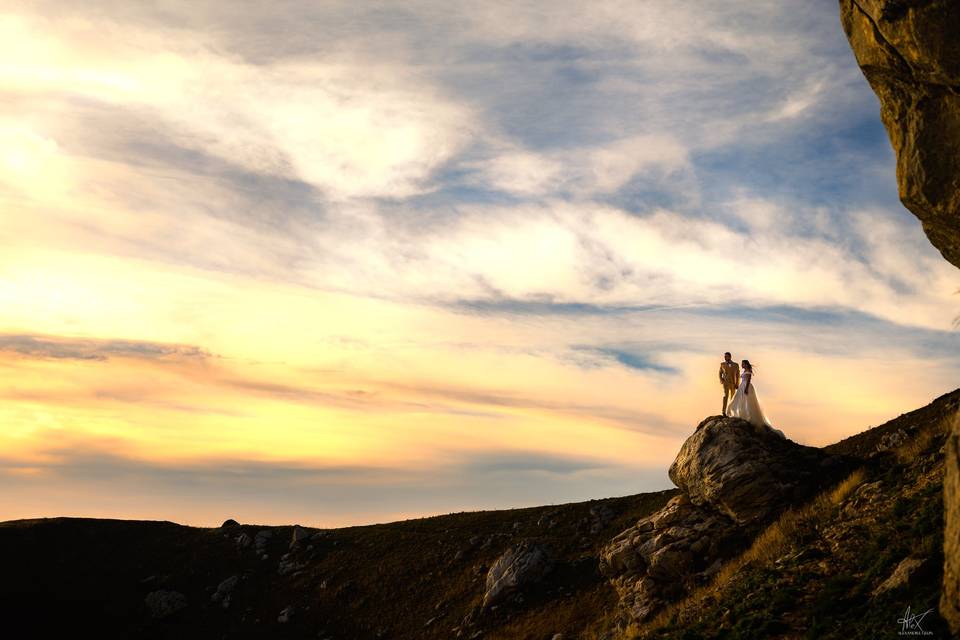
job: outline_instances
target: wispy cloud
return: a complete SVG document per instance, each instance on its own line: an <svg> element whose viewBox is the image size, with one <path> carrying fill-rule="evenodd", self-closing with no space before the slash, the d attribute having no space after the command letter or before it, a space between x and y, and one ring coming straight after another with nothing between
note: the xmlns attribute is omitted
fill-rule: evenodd
<svg viewBox="0 0 960 640"><path fill-rule="evenodd" d="M25 357L105 361L113 357L153 360L202 359L213 357L208 351L196 346L132 340L79 338L56 336L47 336L7 334L0 336L0 352L11 352Z"/></svg>
<svg viewBox="0 0 960 640"><path fill-rule="evenodd" d="M641 350L634 350L627 347L585 346L574 346L573 350L577 355L576 362L584 366L601 366L605 364L616 363L627 368L642 371L649 371L668 374L674 374L679 373L678 369L667 365L658 363L651 359L650 354L646 353Z"/></svg>

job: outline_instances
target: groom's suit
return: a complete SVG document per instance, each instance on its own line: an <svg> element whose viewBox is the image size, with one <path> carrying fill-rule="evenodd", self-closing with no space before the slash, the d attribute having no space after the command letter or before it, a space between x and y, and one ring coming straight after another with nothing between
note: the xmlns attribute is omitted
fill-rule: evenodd
<svg viewBox="0 0 960 640"><path fill-rule="evenodd" d="M734 394L738 387L740 382L740 372L739 365L733 361L728 362L722 361L720 365L719 377L724 389L722 414L726 416L726 409L729 398Z"/></svg>

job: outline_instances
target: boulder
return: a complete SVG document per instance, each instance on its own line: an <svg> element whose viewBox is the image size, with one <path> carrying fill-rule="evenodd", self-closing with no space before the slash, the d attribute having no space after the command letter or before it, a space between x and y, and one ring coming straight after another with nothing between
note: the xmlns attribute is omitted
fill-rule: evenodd
<svg viewBox="0 0 960 640"><path fill-rule="evenodd" d="M290 547L292 548L300 544L305 544L310 539L311 535L309 531L298 525L294 525L291 538Z"/></svg>
<svg viewBox="0 0 960 640"><path fill-rule="evenodd" d="M893 591L907 586L914 585L921 579L928 576L931 567L931 563L928 558L921 558L908 556L900 562L888 578L872 591L872 596L877 596L889 591Z"/></svg>
<svg viewBox="0 0 960 640"><path fill-rule="evenodd" d="M156 619L161 619L169 617L186 608L188 604L186 596L178 591L168 590L156 590L147 594L144 601L150 616Z"/></svg>
<svg viewBox="0 0 960 640"><path fill-rule="evenodd" d="M953 0L840 0L841 22L857 61L880 102L880 115L897 157L897 178L901 202L920 220L931 243L954 265L960 267L960 154L956 153L960 145L960 36L960 3Z"/></svg>
<svg viewBox="0 0 960 640"><path fill-rule="evenodd" d="M825 473L823 463L829 456L816 448L803 446L781 437L768 428L759 429L739 418L715 416L703 421L684 443L669 470L670 479L697 505L710 505L743 526L765 522L772 515L811 496L832 473Z"/></svg>
<svg viewBox="0 0 960 640"><path fill-rule="evenodd" d="M246 533L242 533L235 539L236 545L238 550L242 550L250 546L253 542L252 538Z"/></svg>
<svg viewBox="0 0 960 640"><path fill-rule="evenodd" d="M939 607L941 616L948 622L952 631L956 636L960 636L960 412L953 419L953 426L948 438L945 450L944 500L945 510L944 553L943 582Z"/></svg>
<svg viewBox="0 0 960 640"><path fill-rule="evenodd" d="M483 603L484 608L495 604L509 594L521 590L543 578L552 567L553 562L552 553L545 545L524 540L510 547L496 560L487 573Z"/></svg>

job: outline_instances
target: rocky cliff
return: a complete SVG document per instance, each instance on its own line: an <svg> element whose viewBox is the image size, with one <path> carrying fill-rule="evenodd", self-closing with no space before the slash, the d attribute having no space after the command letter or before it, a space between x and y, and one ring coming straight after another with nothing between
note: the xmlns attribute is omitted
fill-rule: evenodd
<svg viewBox="0 0 960 640"><path fill-rule="evenodd" d="M953 265L960 267L960 3L953 0L840 0L841 22L860 67L880 101L880 114L897 157L897 177L901 202L919 218L929 239ZM946 568L941 612L950 622L954 633L960 636L960 543L960 521L956 513L956 488L960 483L960 468L955 457L948 457L945 473L946 508ZM960 425L958 420L952 441L960 437Z"/></svg>
<svg viewBox="0 0 960 640"><path fill-rule="evenodd" d="M897 157L897 178L901 200L920 220L929 239L952 264L960 266L960 110L960 4L954 0L839 0L842 24L860 67L880 101L880 114Z"/></svg>

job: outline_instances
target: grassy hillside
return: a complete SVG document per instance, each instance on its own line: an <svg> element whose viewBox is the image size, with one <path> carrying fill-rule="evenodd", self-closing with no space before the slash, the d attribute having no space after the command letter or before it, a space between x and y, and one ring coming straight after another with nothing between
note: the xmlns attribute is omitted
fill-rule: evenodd
<svg viewBox="0 0 960 640"><path fill-rule="evenodd" d="M294 528L247 525L228 529L187 527L168 522L59 518L0 523L0 561L4 568L0 594L0 614L27 619L44 631L72 633L77 627L95 628L111 637L174 637L451 638L470 608L480 603L486 570L508 545L521 538L546 542L558 556L557 566L538 592L526 594L524 602L500 606L483 616L484 638L544 638L563 631L574 638L616 604L616 593L597 572L596 552L600 545L637 519L663 506L677 490L546 507L461 513L383 524L313 531L308 545L291 554L294 570L282 576L278 571L281 559L287 552ZM143 603L147 593L167 589L185 594L189 606L164 620L150 620ZM210 599L217 585L234 574L240 576L228 609ZM240 550L235 540L242 532L253 538L264 529L274 533L265 546L266 560L256 553L254 544ZM292 604L296 610L287 623L278 622L279 612Z"/></svg>

